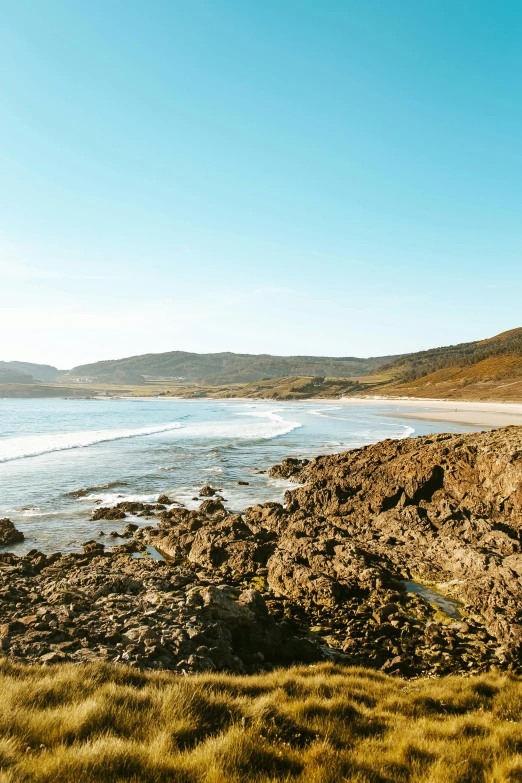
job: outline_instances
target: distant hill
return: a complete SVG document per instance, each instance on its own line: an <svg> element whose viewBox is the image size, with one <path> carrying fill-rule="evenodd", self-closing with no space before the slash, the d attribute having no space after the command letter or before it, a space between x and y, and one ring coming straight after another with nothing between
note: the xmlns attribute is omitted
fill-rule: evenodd
<svg viewBox="0 0 522 783"><path fill-rule="evenodd" d="M0 365L0 384L32 384L36 382L33 376L8 367L4 367Z"/></svg>
<svg viewBox="0 0 522 783"><path fill-rule="evenodd" d="M485 399L514 400L522 399L522 328L517 328L483 340L433 349L400 357L380 369L393 377L390 388L383 389L386 393L399 392L412 396L461 399Z"/></svg>
<svg viewBox="0 0 522 783"><path fill-rule="evenodd" d="M344 395L377 395L443 398L460 400L522 401L522 327L485 339L396 356L364 358L350 357L280 356L225 353L201 354L179 351L142 355L81 365L65 374L50 366L19 362L0 362L0 384L19 384L18 396L35 396L36 388L28 385L40 380L46 383L57 382L62 386L62 394L86 394L86 383L100 389L107 385L147 388L143 392L156 388L156 393L221 397L250 396L257 398L302 399L308 396L333 397ZM42 396L56 396L51 386L41 387Z"/></svg>
<svg viewBox="0 0 522 783"><path fill-rule="evenodd" d="M352 357L274 356L265 354L259 355L226 353L203 354L175 351L166 353L141 355L118 360L103 361L79 366L70 371L70 377L86 377L107 382L119 374L122 381L112 381L127 383L132 382L124 373L132 373L150 378L181 378L190 381L216 385L231 383L249 383L284 376L313 376L343 378L365 374L398 357L379 357L368 359Z"/></svg>
<svg viewBox="0 0 522 783"><path fill-rule="evenodd" d="M18 372L32 376L34 380L49 382L55 381L61 372L55 367L48 365L16 361L0 361L0 370L9 370ZM10 381L0 380L0 383L6 383ZM12 381L15 382L23 382L21 381Z"/></svg>

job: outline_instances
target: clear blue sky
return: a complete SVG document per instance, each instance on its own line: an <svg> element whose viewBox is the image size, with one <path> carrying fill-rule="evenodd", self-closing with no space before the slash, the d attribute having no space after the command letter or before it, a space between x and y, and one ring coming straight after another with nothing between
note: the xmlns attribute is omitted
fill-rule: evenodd
<svg viewBox="0 0 522 783"><path fill-rule="evenodd" d="M169 349L342 355L380 355L481 338L522 324L522 3L518 0L262 0L3 0L0 34L0 358L50 362L65 367L87 361Z"/></svg>

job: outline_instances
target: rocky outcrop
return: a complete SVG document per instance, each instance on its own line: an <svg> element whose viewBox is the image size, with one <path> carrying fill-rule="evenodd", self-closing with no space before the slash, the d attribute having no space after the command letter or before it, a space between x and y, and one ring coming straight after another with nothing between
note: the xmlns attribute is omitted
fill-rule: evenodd
<svg viewBox="0 0 522 783"><path fill-rule="evenodd" d="M0 546L7 546L24 541L24 534L16 529L15 525L8 518L0 519Z"/></svg>
<svg viewBox="0 0 522 783"><path fill-rule="evenodd" d="M484 622L488 630L504 648L506 656L517 665L521 657L522 619L519 608L522 600L522 429L515 426L490 432L466 435L438 435L398 441L388 441L334 456L321 457L309 463L287 460L272 471L272 475L290 477L306 485L286 494L284 532L278 541L277 572L272 578L274 584L281 584L281 552L288 552L284 573L289 575L301 556L296 536L307 536L310 540L308 551L320 551L318 545L328 530L335 541L330 554L319 562L316 555L308 557L311 574L336 574L339 585L347 583L346 575L339 570L339 553L345 558L351 547L360 547L393 573L435 584L462 601L469 612Z"/></svg>
<svg viewBox="0 0 522 783"><path fill-rule="evenodd" d="M278 665L322 660L324 655L320 644L295 633L291 623L270 614L264 597L259 591L221 582L219 574L212 578L198 577L190 566L174 566L164 561L105 553L101 544L91 541L84 544L84 554L47 556L35 550L20 558L8 553L0 554L0 651L16 660L45 663L68 661L85 662L97 659L130 664L141 668L174 670L180 673L224 669L240 673L260 671Z"/></svg>
<svg viewBox="0 0 522 783"><path fill-rule="evenodd" d="M218 568L225 574L241 574L250 578L263 572L269 592L287 601L286 612L309 627L316 627L328 645L348 651L362 662L391 666L389 661L405 655L400 668L409 671L451 671L480 660L480 667L499 664L518 669L522 656L522 617L518 612L522 597L522 429L508 428L492 432L467 435L441 435L380 443L341 454L309 460L288 459L270 471L272 476L293 479L303 485L286 493L285 504L267 503L247 509L244 515L229 515L217 501L206 501L197 512L175 509L164 514L158 527L147 532L148 540L173 557L185 558L207 572ZM427 603L414 605L404 586L409 579L427 584L460 602L473 653L470 663L463 654L459 640L446 644L452 623L443 623L436 633L426 629L437 618ZM395 617L383 619L381 608L388 603L400 606ZM432 636L439 639L440 654L432 657L433 645L426 647Z"/></svg>
<svg viewBox="0 0 522 783"><path fill-rule="evenodd" d="M249 508L242 514L230 514L220 496L211 495L194 511L167 503L118 503L116 511L155 518L155 526L139 527L131 521L119 535L127 540L107 553L100 542L87 541L82 555L48 556L34 550L21 558L5 553L0 556L0 631L2 650L15 659L47 661L104 659L147 668L163 668L186 672L216 669L257 671L283 664L332 658L404 676L485 671L494 666L518 671L522 670L522 427L468 435L441 435L381 443L312 461L291 459L272 469L271 475L293 479L301 485L285 494L285 504L266 503ZM457 600L451 617L437 606L444 606L440 594L418 595L419 582ZM165 555L163 562L146 557L149 547Z"/></svg>
<svg viewBox="0 0 522 783"><path fill-rule="evenodd" d="M211 485L208 484L203 486L199 492L200 497L211 497L217 494L218 490L214 489Z"/></svg>

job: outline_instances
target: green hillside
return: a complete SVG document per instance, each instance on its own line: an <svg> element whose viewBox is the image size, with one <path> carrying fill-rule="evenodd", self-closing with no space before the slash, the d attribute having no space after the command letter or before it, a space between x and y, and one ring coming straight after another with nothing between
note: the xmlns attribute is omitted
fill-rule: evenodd
<svg viewBox="0 0 522 783"><path fill-rule="evenodd" d="M131 382L129 373L150 378L182 378L186 380L216 385L230 383L249 383L282 376L314 376L344 378L368 373L398 357L379 357L368 359L353 357L275 356L264 354L260 355L238 354L231 353L201 354L175 351L161 354L150 354L77 366L70 373L70 377L85 377L108 382L118 374L121 382Z"/></svg>
<svg viewBox="0 0 522 783"><path fill-rule="evenodd" d="M4 367L0 365L0 384L31 384L35 382L33 376L8 367Z"/></svg>
<svg viewBox="0 0 522 783"><path fill-rule="evenodd" d="M49 365L18 361L0 361L0 371L12 371L14 379L14 373L20 373L27 376L31 376L35 380L46 382L54 382L60 374L60 371L55 367ZM10 382L17 383L25 382L16 378L11 381L0 380L0 383L6 383Z"/></svg>

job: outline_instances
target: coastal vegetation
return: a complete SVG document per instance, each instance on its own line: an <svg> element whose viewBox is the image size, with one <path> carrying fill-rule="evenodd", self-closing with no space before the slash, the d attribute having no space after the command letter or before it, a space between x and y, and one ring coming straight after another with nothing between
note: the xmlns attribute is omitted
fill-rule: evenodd
<svg viewBox="0 0 522 783"><path fill-rule="evenodd" d="M468 783L513 783L522 780L522 681L515 676L495 673L466 678L422 679L408 682L368 670L323 664L243 677L223 674L204 674L185 677L96 664L79 667L68 664L48 667L26 666L5 662L0 666L0 723L0 783L130 783L278 783Z"/></svg>
<svg viewBox="0 0 522 783"><path fill-rule="evenodd" d="M488 339L428 350L403 356L384 366L383 369L392 371L402 382L410 382L444 370L475 368L475 372L470 373L470 378L474 375L478 378L490 377L494 378L515 377L520 375L522 370L522 328L518 328L500 334Z"/></svg>
<svg viewBox="0 0 522 783"><path fill-rule="evenodd" d="M453 399L457 400L510 401L516 402L522 400L522 328L505 332L489 339L426 351L402 357L381 368L383 372L389 373L390 380L383 393L394 395Z"/></svg>

